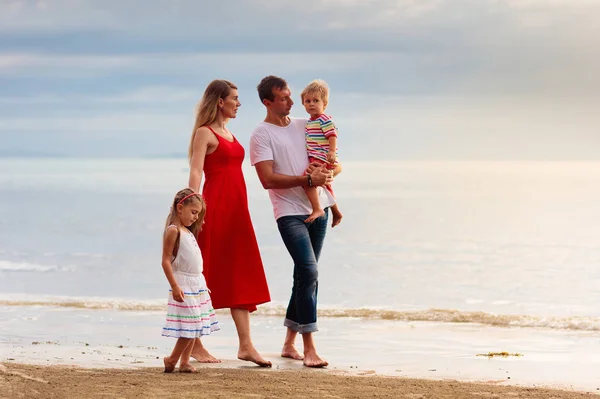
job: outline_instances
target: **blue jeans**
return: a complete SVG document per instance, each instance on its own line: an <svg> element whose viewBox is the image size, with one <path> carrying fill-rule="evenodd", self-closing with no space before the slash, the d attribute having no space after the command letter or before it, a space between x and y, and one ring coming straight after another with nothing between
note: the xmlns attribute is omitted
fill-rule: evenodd
<svg viewBox="0 0 600 399"><path fill-rule="evenodd" d="M276 221L282 238L294 262L293 283L292 292L283 325L301 334L318 331L317 326L318 262L326 233L329 211L326 207L325 215L308 224L304 222L308 215L283 216Z"/></svg>

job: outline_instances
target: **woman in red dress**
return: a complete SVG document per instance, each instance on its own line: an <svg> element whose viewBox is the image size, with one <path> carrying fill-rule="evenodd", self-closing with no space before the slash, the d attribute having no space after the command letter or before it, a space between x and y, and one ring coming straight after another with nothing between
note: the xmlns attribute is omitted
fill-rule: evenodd
<svg viewBox="0 0 600 399"><path fill-rule="evenodd" d="M250 320L249 313L255 311L257 305L270 301L270 296L259 250L249 213L246 188L242 167L245 152L243 148L226 126L230 118L235 118L240 105L237 88L234 84L225 80L215 80L208 85L199 106L189 148L190 170L189 187L198 193L203 173L205 177L202 193L206 202L205 224L197 239L203 256L204 272L214 308L229 308L236 327L239 339L238 359L254 362L262 367L270 367L271 363L263 358L254 347L250 335ZM202 362L217 362L203 347L201 341L197 339L191 356Z"/></svg>

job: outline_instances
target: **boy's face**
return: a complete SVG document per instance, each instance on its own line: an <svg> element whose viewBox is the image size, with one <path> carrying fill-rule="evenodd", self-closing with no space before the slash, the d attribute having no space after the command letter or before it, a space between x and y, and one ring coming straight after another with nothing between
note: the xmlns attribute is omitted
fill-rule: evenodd
<svg viewBox="0 0 600 399"><path fill-rule="evenodd" d="M303 104L308 114L310 114L311 118L315 118L323 114L325 109L325 105L319 94L315 93L307 93L303 99Z"/></svg>

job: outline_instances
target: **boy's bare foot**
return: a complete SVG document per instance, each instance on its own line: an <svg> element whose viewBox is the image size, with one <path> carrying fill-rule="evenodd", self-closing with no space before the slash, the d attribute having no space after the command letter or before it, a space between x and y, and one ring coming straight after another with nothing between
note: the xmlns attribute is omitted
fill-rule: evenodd
<svg viewBox="0 0 600 399"><path fill-rule="evenodd" d="M338 210L333 210L332 208L332 228L336 226L341 223L343 216L343 214Z"/></svg>
<svg viewBox="0 0 600 399"><path fill-rule="evenodd" d="M303 362L304 366L314 368L320 368L328 366L328 362L324 359L320 358L316 352L307 352L309 353L305 353L304 360Z"/></svg>
<svg viewBox="0 0 600 399"><path fill-rule="evenodd" d="M304 222L306 223L310 223L317 219L318 218L325 215L325 213L323 209L319 209L317 210L313 210L313 211Z"/></svg>
<svg viewBox="0 0 600 399"><path fill-rule="evenodd" d="M197 361L201 363L221 363L221 360L218 359L213 356L203 347L199 348L198 345L195 345L192 354L191 352L191 357L195 359Z"/></svg>
<svg viewBox="0 0 600 399"><path fill-rule="evenodd" d="M172 373L175 369L176 364L177 363L173 364L168 361L168 357L164 357L163 359L164 365L164 373Z"/></svg>
<svg viewBox="0 0 600 399"><path fill-rule="evenodd" d="M179 370L180 373L197 373L197 369L190 364L182 364L184 365L180 365Z"/></svg>
<svg viewBox="0 0 600 399"><path fill-rule="evenodd" d="M303 355L299 352L298 351L294 345L288 345L290 346L285 345L282 350L281 355L282 357L286 358L290 358L296 360L302 360L304 359L304 355Z"/></svg>
<svg viewBox="0 0 600 399"><path fill-rule="evenodd" d="M250 361L256 364L261 367L270 367L272 366L271 362L266 360L257 352L255 348L252 347L248 349L244 349L240 348L238 351L238 359L246 361Z"/></svg>

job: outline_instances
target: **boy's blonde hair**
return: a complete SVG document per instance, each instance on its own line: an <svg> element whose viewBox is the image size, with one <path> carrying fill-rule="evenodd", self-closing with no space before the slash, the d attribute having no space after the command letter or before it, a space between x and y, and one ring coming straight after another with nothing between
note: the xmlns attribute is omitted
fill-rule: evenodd
<svg viewBox="0 0 600 399"><path fill-rule="evenodd" d="M326 107L328 103L329 97L329 88L326 82L320 79L316 79L309 83L304 89L301 94L301 101L304 102L304 97L308 94L315 94L319 95L324 104L324 107Z"/></svg>

